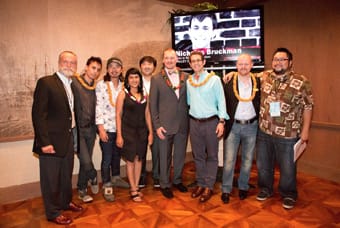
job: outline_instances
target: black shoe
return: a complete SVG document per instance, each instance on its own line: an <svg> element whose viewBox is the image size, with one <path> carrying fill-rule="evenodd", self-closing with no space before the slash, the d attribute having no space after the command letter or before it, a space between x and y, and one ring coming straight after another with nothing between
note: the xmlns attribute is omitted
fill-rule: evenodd
<svg viewBox="0 0 340 228"><path fill-rule="evenodd" d="M283 200L283 205L282 203L283 208L287 209L291 209L294 208L296 201L297 200L293 200L295 199L289 197L285 197Z"/></svg>
<svg viewBox="0 0 340 228"><path fill-rule="evenodd" d="M239 196L240 200L243 200L247 198L248 192L249 191L243 190L240 189L239 192Z"/></svg>
<svg viewBox="0 0 340 228"><path fill-rule="evenodd" d="M256 199L260 201L264 201L268 199L268 198L272 196L268 193L266 192L268 191L262 190L258 193L258 194L256 198Z"/></svg>
<svg viewBox="0 0 340 228"><path fill-rule="evenodd" d="M159 188L160 186L160 184L159 179L154 179L154 188Z"/></svg>
<svg viewBox="0 0 340 228"><path fill-rule="evenodd" d="M186 188L182 183L178 183L180 184L173 184L173 186L179 190L181 192L188 192L187 186Z"/></svg>
<svg viewBox="0 0 340 228"><path fill-rule="evenodd" d="M173 198L174 196L171 189L167 187L168 188L161 188L161 191L163 195L164 196L169 199Z"/></svg>
<svg viewBox="0 0 340 228"><path fill-rule="evenodd" d="M221 198L221 199L225 205L226 204L229 203L229 193L222 193Z"/></svg>

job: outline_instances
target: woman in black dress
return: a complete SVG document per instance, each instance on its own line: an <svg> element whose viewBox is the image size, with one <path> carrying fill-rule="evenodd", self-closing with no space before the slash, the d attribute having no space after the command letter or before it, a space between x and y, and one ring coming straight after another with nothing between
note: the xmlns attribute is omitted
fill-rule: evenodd
<svg viewBox="0 0 340 228"><path fill-rule="evenodd" d="M143 85L142 76L138 69L134 68L130 68L127 72L124 81L124 89L118 95L116 103L116 118L117 136L116 143L118 147L122 148L122 157L126 160L127 174L131 188L130 191L131 197L134 202L142 202L142 194L139 192L138 185L141 173L142 159L146 156L147 146L152 144L153 137L152 132L151 120L146 93L143 90Z"/></svg>

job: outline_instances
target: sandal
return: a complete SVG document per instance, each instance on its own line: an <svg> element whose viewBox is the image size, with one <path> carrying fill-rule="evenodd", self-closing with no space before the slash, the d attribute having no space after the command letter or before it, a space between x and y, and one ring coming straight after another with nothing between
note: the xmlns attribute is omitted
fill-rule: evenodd
<svg viewBox="0 0 340 228"><path fill-rule="evenodd" d="M142 197L144 196L142 192L141 193L141 189L138 188L136 191L137 191L139 196Z"/></svg>
<svg viewBox="0 0 340 228"><path fill-rule="evenodd" d="M130 191L131 195L132 196L130 196L133 201L136 202L142 202L143 201L140 195L139 196L139 192L136 190L132 191ZM134 193L136 194L131 194Z"/></svg>

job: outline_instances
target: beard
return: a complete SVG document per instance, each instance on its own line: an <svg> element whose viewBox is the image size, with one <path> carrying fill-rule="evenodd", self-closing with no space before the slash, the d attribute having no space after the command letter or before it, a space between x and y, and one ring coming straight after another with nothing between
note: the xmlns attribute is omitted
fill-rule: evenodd
<svg viewBox="0 0 340 228"><path fill-rule="evenodd" d="M282 75L284 74L289 70L287 69L275 70L274 68L273 72L277 75Z"/></svg>
<svg viewBox="0 0 340 228"><path fill-rule="evenodd" d="M72 69L64 68L63 69L59 69L61 70L59 71L67 77L72 77L75 73L76 72Z"/></svg>

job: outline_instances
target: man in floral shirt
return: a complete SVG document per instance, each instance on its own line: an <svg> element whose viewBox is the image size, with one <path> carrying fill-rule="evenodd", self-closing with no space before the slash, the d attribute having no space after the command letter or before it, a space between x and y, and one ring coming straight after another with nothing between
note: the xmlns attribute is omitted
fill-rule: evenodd
<svg viewBox="0 0 340 228"><path fill-rule="evenodd" d="M261 99L259 129L257 149L258 185L260 189L257 199L263 201L273 195L274 169L275 159L279 166L280 170L279 192L283 200L283 207L286 209L292 209L295 205L297 197L296 174L296 164L294 160L294 145L300 138L303 144L308 141L310 124L311 124L313 101L310 81L304 76L297 74L292 70L292 54L287 48L279 48L273 53L272 66L272 70L264 72L262 76L261 91Z"/></svg>
<svg viewBox="0 0 340 228"><path fill-rule="evenodd" d="M96 106L96 122L100 139L100 145L102 153L101 169L101 173L103 185L103 195L106 201L110 202L114 201L114 196L112 190L112 186L125 188L129 188L129 184L120 177L120 162L121 158L120 149L116 145L116 118L115 111L116 99L122 88L123 74L122 76L123 66L122 62L119 58L113 57L107 61L107 73L104 77L104 80L99 81L96 88L96 95L97 99Z"/></svg>

